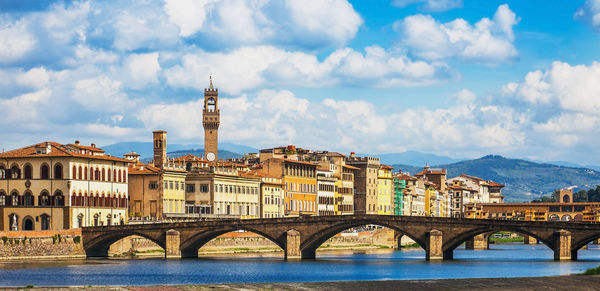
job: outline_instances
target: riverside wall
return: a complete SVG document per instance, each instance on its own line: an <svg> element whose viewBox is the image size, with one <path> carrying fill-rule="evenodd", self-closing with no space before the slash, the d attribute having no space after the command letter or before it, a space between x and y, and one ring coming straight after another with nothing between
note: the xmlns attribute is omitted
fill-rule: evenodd
<svg viewBox="0 0 600 291"><path fill-rule="evenodd" d="M56 231L20 231L0 232L0 260L39 259L84 258L85 254L81 241L81 229L76 229ZM200 249L200 253L216 253L223 252L228 253L262 251L282 251L279 247L271 241L257 234L248 232L230 232L215 238ZM394 244L394 231L385 228L376 230L351 233L340 233L326 241L321 248L345 249L377 247L392 248ZM131 236L114 243L109 250L109 256L140 255L149 255L162 256L162 249L152 241L139 236ZM402 245L414 243L413 241L404 236L402 240Z"/></svg>
<svg viewBox="0 0 600 291"><path fill-rule="evenodd" d="M0 232L0 260L11 260L55 258L84 258L85 254L81 242L81 229L71 229L73 230L51 231L20 231Z"/></svg>

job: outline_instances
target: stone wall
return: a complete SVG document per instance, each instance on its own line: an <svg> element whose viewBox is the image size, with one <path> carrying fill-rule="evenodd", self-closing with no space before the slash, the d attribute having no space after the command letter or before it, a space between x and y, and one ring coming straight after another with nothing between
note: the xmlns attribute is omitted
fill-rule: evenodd
<svg viewBox="0 0 600 291"><path fill-rule="evenodd" d="M0 260L9 260L23 258L50 258L54 257L58 258L73 257L85 257L81 241L80 231L67 230L65 231L40 231L36 232L32 231L4 232L0 232Z"/></svg>

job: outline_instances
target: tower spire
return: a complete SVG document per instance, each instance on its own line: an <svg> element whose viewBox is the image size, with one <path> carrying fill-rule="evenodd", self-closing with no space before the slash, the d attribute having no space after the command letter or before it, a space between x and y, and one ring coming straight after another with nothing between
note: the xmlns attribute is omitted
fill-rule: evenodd
<svg viewBox="0 0 600 291"><path fill-rule="evenodd" d="M209 83L209 88L212 90L213 89L212 76L211 74L209 77L210 85Z"/></svg>

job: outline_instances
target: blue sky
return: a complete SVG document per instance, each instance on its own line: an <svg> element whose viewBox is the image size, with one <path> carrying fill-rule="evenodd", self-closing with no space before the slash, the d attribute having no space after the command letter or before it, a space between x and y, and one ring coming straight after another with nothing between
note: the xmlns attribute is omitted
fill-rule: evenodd
<svg viewBox="0 0 600 291"><path fill-rule="evenodd" d="M562 160L585 164L600 164L600 126L600 0L562 1L553 0L485 1L456 0L326 1L235 1L231 0L99 1L0 1L0 107L4 113L0 127L0 148L11 149L45 140L107 144L123 141L149 141L152 129L168 130L170 143L202 143L201 107L203 90L211 73L220 92L222 118L220 140L259 148L291 144L310 148L350 152L387 153L411 150L472 158L490 154L549 161Z"/></svg>

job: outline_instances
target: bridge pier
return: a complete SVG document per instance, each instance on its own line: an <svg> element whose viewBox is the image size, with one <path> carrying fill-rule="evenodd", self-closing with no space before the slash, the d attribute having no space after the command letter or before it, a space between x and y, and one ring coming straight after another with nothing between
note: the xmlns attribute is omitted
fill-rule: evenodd
<svg viewBox="0 0 600 291"><path fill-rule="evenodd" d="M524 244L536 244L538 243L537 239L531 236L527 235L523 235Z"/></svg>
<svg viewBox="0 0 600 291"><path fill-rule="evenodd" d="M402 242L401 242L403 235L403 233L399 231L395 230L394 229L393 236L394 234L393 241L393 248L397 250L400 250L402 247Z"/></svg>
<svg viewBox="0 0 600 291"><path fill-rule="evenodd" d="M427 233L426 252L426 260L440 260L444 259L444 254L442 250L443 244L443 235L441 231L433 229Z"/></svg>
<svg viewBox="0 0 600 291"><path fill-rule="evenodd" d="M554 260L569 260L573 259L576 260L577 256L576 251L571 254L571 232L565 230L561 230L554 233Z"/></svg>
<svg viewBox="0 0 600 291"><path fill-rule="evenodd" d="M166 232L165 237L166 235L165 242L165 259L180 259L182 256L180 245L180 232L172 229Z"/></svg>
<svg viewBox="0 0 600 291"><path fill-rule="evenodd" d="M475 235L472 239L466 241L465 243L465 247L466 249L475 250L484 250L489 248L488 241L489 236L485 234Z"/></svg>
<svg viewBox="0 0 600 291"><path fill-rule="evenodd" d="M300 239L300 233L297 231L292 229L287 231L286 233L285 256L285 260L299 260L303 258L303 254L300 249L301 240ZM313 258L315 256L313 250Z"/></svg>

